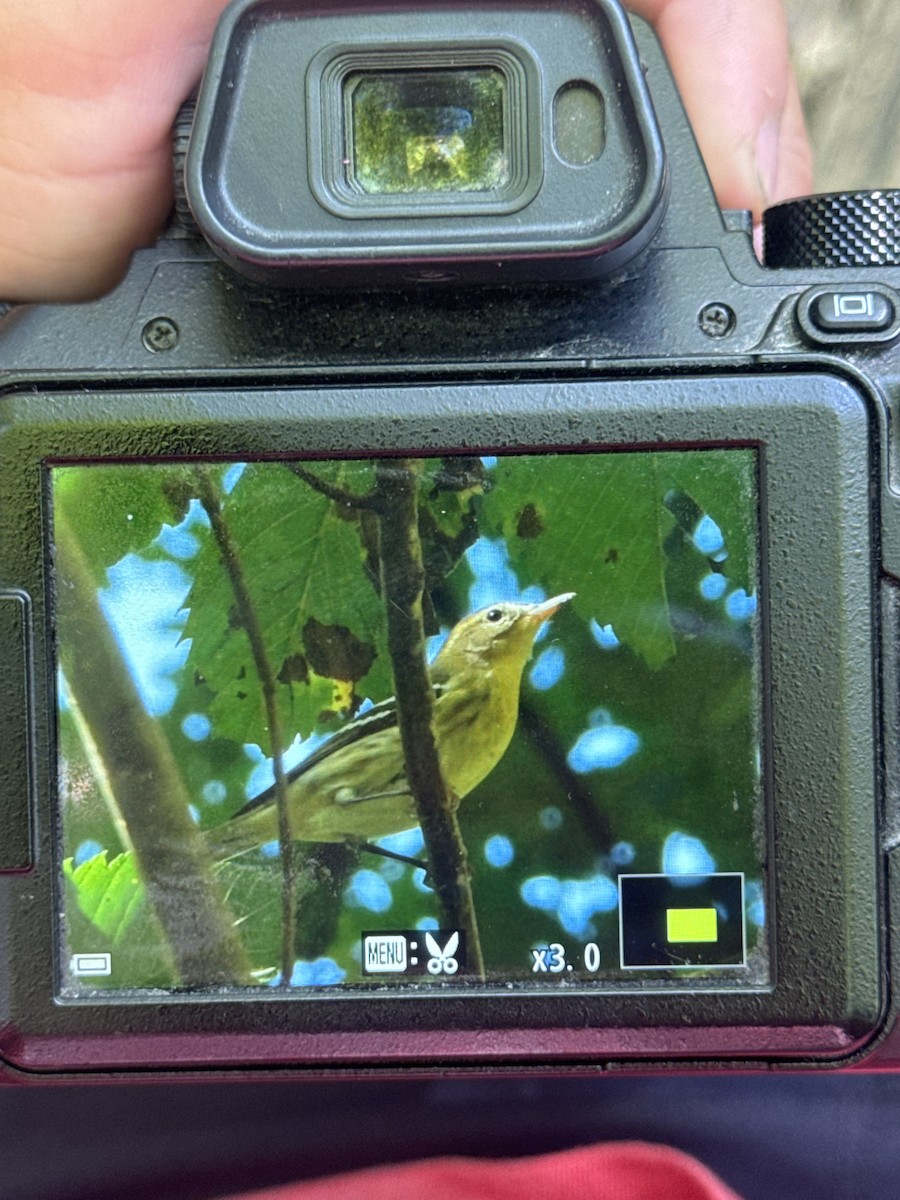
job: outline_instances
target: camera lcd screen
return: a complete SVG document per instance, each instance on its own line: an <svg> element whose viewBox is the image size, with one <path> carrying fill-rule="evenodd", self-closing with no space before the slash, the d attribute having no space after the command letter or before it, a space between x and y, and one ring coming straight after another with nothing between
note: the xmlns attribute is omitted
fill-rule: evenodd
<svg viewBox="0 0 900 1200"><path fill-rule="evenodd" d="M58 655L59 876L62 892L61 991L64 996L267 988L303 995L431 988L744 988L768 985L757 451L732 447L228 462L190 460L60 464L50 468ZM468 864L472 917L464 929L445 922L405 769L383 595L391 561L384 514L411 489L414 515L407 532L424 566L422 617L436 748ZM192 963L193 915L201 904L218 912L233 938L229 957L205 978ZM290 882L280 852L276 774L282 777L294 848Z"/></svg>

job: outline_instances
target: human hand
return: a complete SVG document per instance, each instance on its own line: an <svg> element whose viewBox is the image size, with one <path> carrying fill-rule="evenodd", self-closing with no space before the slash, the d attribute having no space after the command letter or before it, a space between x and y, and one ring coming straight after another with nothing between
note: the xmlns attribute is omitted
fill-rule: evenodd
<svg viewBox="0 0 900 1200"><path fill-rule="evenodd" d="M751 209L758 222L764 209L780 201L808 194L812 188L812 159L789 51L787 25L782 0L627 0L627 7L651 22L666 52L722 208Z"/></svg>
<svg viewBox="0 0 900 1200"><path fill-rule="evenodd" d="M215 23L226 0L157 0L151 7L126 0L4 0L0 12L0 297L24 301L67 301L91 298L109 290L125 273L132 250L155 239L171 203L170 129L180 104L199 78ZM787 32L780 0L630 0L629 7L653 22L665 45L723 207L752 208L758 217L765 205L811 190L809 154L787 48Z"/></svg>
<svg viewBox="0 0 900 1200"><path fill-rule="evenodd" d="M214 25L227 0L155 0L150 6L127 0L2 0L0 7L0 298L41 301L86 299L107 292L125 273L133 248L154 241L171 205L171 129L176 112L202 73Z"/></svg>

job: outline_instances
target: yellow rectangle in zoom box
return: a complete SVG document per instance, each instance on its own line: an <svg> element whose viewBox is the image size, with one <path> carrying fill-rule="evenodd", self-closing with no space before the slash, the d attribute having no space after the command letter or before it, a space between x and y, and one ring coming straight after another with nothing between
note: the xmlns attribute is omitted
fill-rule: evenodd
<svg viewBox="0 0 900 1200"><path fill-rule="evenodd" d="M689 943L714 942L718 940L717 913L715 907L703 908L668 909L666 913L666 935L668 943Z"/></svg>

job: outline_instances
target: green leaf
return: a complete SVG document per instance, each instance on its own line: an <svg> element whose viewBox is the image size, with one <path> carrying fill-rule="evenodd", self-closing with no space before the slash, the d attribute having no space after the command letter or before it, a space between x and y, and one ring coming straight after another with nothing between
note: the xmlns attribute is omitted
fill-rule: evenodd
<svg viewBox="0 0 900 1200"><path fill-rule="evenodd" d="M726 573L731 581L749 592L756 589L756 521L757 502L754 490L755 480L752 472L735 469L752 451L739 454L732 450L710 450L676 455L666 455L665 474L673 486L691 497L701 511L715 521L723 535L727 557L725 564Z"/></svg>
<svg viewBox="0 0 900 1200"><path fill-rule="evenodd" d="M144 886L139 877L132 852L121 853L110 862L104 850L76 868L70 858L64 861L64 874L75 887L79 909L110 941L113 946L120 944L145 900Z"/></svg>
<svg viewBox="0 0 900 1200"><path fill-rule="evenodd" d="M382 698L391 690L390 664L384 643L383 611L361 537L358 510L328 498L283 465L259 464L247 467L232 493L223 498L222 509L273 671L278 678L278 701L287 740L322 729L321 721L347 704L350 692ZM216 694L209 711L218 735L270 749L262 689L230 579L211 531L207 531L194 565L194 582L187 602L190 612L184 636L193 639L187 668ZM371 463L315 464L315 474L351 494L366 494L371 476Z"/></svg>
<svg viewBox="0 0 900 1200"><path fill-rule="evenodd" d="M502 458L497 464L493 488L484 501L481 532L506 538L511 559L523 584L538 582L551 594L574 591L573 609L587 620L594 619L601 625L612 624L619 639L632 647L651 667L659 667L675 653L666 590L664 541L674 522L663 501L660 454L608 454L601 459L584 457L581 469L575 470L570 456Z"/></svg>
<svg viewBox="0 0 900 1200"><path fill-rule="evenodd" d="M160 533L163 525L180 523L187 511L189 467L170 467L165 470L154 464L129 463L114 465L93 465L87 470L82 466L53 468L53 507L63 513L77 537L98 586L106 586L106 570L130 553L145 550Z"/></svg>
<svg viewBox="0 0 900 1200"><path fill-rule="evenodd" d="M721 528L728 553L727 570L730 580L751 590L755 585L755 500L747 450L617 453L582 458L580 468L571 456L501 458L494 470L493 486L482 504L481 534L506 539L511 561L523 585L538 583L550 594L574 590L572 610L586 619L607 625L653 669L659 669L675 652L667 574L669 563L668 540L676 522L665 501L673 489L688 494L701 513L709 515ZM697 571L703 566L697 551Z"/></svg>

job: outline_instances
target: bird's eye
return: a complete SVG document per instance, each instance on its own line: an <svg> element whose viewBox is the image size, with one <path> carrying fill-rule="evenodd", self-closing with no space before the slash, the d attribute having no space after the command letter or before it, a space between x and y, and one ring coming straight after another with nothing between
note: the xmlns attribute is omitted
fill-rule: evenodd
<svg viewBox="0 0 900 1200"><path fill-rule="evenodd" d="M491 608L486 614L486 619L490 622L499 622L503 617L503 610L499 608Z"/></svg>

